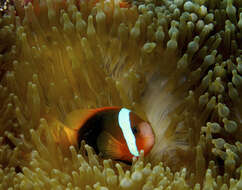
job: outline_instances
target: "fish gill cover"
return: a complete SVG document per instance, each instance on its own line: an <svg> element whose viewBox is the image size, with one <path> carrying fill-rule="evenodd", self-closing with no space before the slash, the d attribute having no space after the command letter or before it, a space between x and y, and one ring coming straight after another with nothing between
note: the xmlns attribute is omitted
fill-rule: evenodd
<svg viewBox="0 0 242 190"><path fill-rule="evenodd" d="M157 190L194 189L209 189L238 190L242 188L242 101L240 97L242 93L242 4L240 0L190 0L146 0L132 1L129 8L120 8L119 3L113 0L108 1L62 0L36 0L24 6L24 2L17 0L8 5L7 10L1 11L0 22L0 116L0 189L73 189L78 190L105 189L153 189ZM53 115L55 119L64 122L65 116L73 110L80 108L92 108L116 105L131 108L145 117L150 121L156 135L155 144L149 156L134 160L132 166L110 160L104 160L93 153L92 148L82 143L81 150L65 146L66 135L57 122L47 122L46 115ZM63 143L56 143L55 139L63 139Z"/></svg>

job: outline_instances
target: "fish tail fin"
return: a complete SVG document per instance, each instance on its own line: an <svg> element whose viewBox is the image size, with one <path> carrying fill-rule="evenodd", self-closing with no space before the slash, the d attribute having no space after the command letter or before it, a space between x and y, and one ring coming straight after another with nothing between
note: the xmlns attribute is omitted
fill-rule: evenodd
<svg viewBox="0 0 242 190"><path fill-rule="evenodd" d="M77 146L77 139L78 131L70 128L67 126L63 124L63 123L50 113L48 115L47 113L44 117L47 121L49 126L51 127L52 135L54 139L55 142L59 144L64 144L69 147L71 145Z"/></svg>

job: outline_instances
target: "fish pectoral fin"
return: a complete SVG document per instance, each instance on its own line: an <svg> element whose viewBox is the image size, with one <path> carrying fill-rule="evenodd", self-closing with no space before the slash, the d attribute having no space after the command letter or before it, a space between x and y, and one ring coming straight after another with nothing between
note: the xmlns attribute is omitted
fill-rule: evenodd
<svg viewBox="0 0 242 190"><path fill-rule="evenodd" d="M114 138L111 134L105 131L104 131L98 136L97 141L97 146L99 150L103 155L105 157L109 157L115 159L120 159L122 156L122 148L121 150L122 145L119 141Z"/></svg>

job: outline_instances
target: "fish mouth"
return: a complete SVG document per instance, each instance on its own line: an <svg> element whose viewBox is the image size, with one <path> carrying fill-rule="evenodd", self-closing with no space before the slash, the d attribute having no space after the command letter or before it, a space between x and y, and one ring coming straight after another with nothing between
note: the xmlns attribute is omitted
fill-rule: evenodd
<svg viewBox="0 0 242 190"><path fill-rule="evenodd" d="M138 151L144 150L145 155L146 155L151 151L155 144L155 140L154 136L151 135L143 137L142 142L142 148Z"/></svg>

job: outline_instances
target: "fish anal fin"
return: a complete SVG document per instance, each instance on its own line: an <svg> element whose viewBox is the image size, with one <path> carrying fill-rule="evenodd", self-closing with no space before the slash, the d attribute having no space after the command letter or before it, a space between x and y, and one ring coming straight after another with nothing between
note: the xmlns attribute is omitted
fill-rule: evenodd
<svg viewBox="0 0 242 190"><path fill-rule="evenodd" d="M122 146L119 141L114 138L111 134L105 131L104 131L98 136L97 141L97 146L99 150L104 156L104 157L108 157L114 159L118 159L122 158Z"/></svg>

